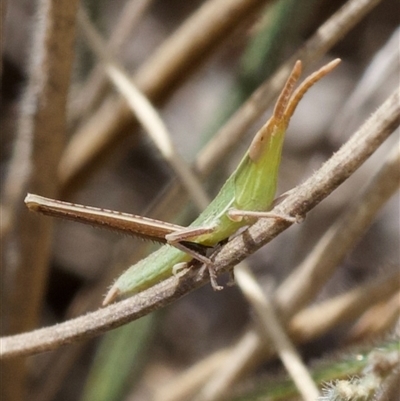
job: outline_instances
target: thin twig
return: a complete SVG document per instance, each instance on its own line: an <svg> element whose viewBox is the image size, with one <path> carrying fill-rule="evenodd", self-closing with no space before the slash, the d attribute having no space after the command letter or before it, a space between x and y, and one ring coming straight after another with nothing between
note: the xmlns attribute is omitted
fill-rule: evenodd
<svg viewBox="0 0 400 401"><path fill-rule="evenodd" d="M128 0L123 6L113 29L109 40L106 46L107 52L117 58L120 54L123 47L131 37L133 32L138 26L143 16L149 7L153 2L153 0ZM80 117L85 116L97 106L107 86L108 80L101 65L96 65L77 91L71 104L71 119L74 121Z"/></svg>
<svg viewBox="0 0 400 401"><path fill-rule="evenodd" d="M3 55L4 53L4 42L6 22L7 8L7 2L5 1L1 1L0 4L0 25L1 23L0 30L0 54ZM0 62L0 79L2 79L3 73L3 56Z"/></svg>
<svg viewBox="0 0 400 401"><path fill-rule="evenodd" d="M194 164L194 168L201 177L207 177L225 157L239 139L244 135L246 131L262 114L267 109L282 87L295 61L300 59L305 70L310 65L312 61L316 61L336 43L361 20L371 10L382 0L349 0L344 6L326 21L295 55L278 70L275 74L259 87L215 135L199 154ZM174 183L169 187L168 192L164 192L162 197L157 204L156 209L151 215L156 218L163 219L162 211L171 209L171 204L176 210L180 210L187 200L178 184Z"/></svg>
<svg viewBox="0 0 400 401"><path fill-rule="evenodd" d="M192 269L177 282L176 278L172 277L143 292L123 301L70 321L51 327L36 330L30 333L2 338L1 357L7 357L32 354L56 348L64 344L99 334L133 320L170 303L209 281L209 278ZM399 94L396 90L386 101L337 153L303 184L295 188L281 204L273 210L287 215L304 215L325 198L354 172L390 134L400 122L400 103ZM214 258L216 272L220 273L231 268L271 240L291 224L284 221L261 219L246 231L232 240L217 253Z"/></svg>
<svg viewBox="0 0 400 401"><path fill-rule="evenodd" d="M156 103L170 95L180 82L184 80L207 59L222 41L240 26L261 6L269 0L208 0L191 16L187 19L177 31L167 39L147 61L142 65L134 76L133 80L141 92L152 101ZM109 99L75 134L70 143L71 147L67 148L59 170L60 180L64 185L68 185L73 180L79 180L79 174L84 174L88 166L104 152L108 152L111 147L134 123L134 119L125 102ZM72 149L80 149L79 154L74 157Z"/></svg>
<svg viewBox="0 0 400 401"><path fill-rule="evenodd" d="M400 271L396 271L378 279L375 278L345 293L304 310L298 313L290 322L288 329L295 340L301 342L306 342L319 336L340 323L349 322L353 320L359 316L371 306L389 298L399 291L400 283Z"/></svg>
<svg viewBox="0 0 400 401"><path fill-rule="evenodd" d="M277 315L271 300L263 290L250 270L241 263L235 269L235 279L243 293L255 311L262 328L266 335L266 342L271 341L273 346L304 400L313 401L318 397L319 392L308 370L301 359L295 347L288 336Z"/></svg>
<svg viewBox="0 0 400 401"><path fill-rule="evenodd" d="M100 60L110 80L125 99L134 114L145 129L152 140L173 170L197 207L201 211L208 205L209 199L200 182L190 168L177 151L171 140L170 134L160 116L148 99L137 89L128 75L115 59L107 53L105 44L96 29L91 22L83 7L81 7L78 13L78 18L80 26L90 48Z"/></svg>
<svg viewBox="0 0 400 401"><path fill-rule="evenodd" d="M4 310L10 314L3 316L3 330L9 333L14 333L29 330L37 326L44 296L48 270L48 259L50 254L52 221L40 221L21 208L23 196L27 189L54 197L57 197L57 182L56 172L63 145L66 121L66 104L74 55L75 21L77 1L65 1L41 0L38 5L38 19L32 46L30 75L28 86L23 98L17 136L9 172L5 186L5 203L8 214L7 222L14 227L11 240L3 246L7 268L7 275L4 280L3 288L7 290ZM23 399L22 392L25 391L24 378L26 367L24 360L20 359L13 365L2 366L2 393L0 398L10 400Z"/></svg>
<svg viewBox="0 0 400 401"><path fill-rule="evenodd" d="M398 77L398 71L400 56L400 49L398 45L400 40L400 26L394 32L382 48L376 53L354 89L351 95L346 101L338 112L338 116L332 129L334 137L341 138L343 133L350 132L355 123L359 117L359 110L365 109L366 105L373 104L372 99L377 94L380 89L387 81L389 76L394 76Z"/></svg>
<svg viewBox="0 0 400 401"><path fill-rule="evenodd" d="M316 307L311 307L300 312L289 322L287 328L289 335L295 343L310 341L328 332L338 325L358 317L372 305L378 304L398 292L399 284L399 274L396 272L378 280L374 279L353 289L348 292L321 303ZM266 343L255 329L251 328L242 336L234 346L218 351L222 357L217 367L210 364L210 370L204 382L197 382L197 388L192 389L192 396L201 388L204 395L201 401L208 401L215 400L222 395L242 376L262 361L272 358L276 354L272 343ZM168 389L175 392L175 388L179 388L183 380L182 375L169 384ZM207 358L214 359L212 355L200 362L207 365ZM367 297L370 292L372 297ZM196 365L191 369L196 370ZM318 316L315 315L318 309Z"/></svg>
<svg viewBox="0 0 400 401"><path fill-rule="evenodd" d="M400 184L400 148L398 142L379 171L373 178L361 195L355 200L340 219L333 224L306 258L281 285L277 291L276 298L279 305L293 314L313 299L316 294L329 278L346 255L360 239L365 231L373 222L377 213L398 189Z"/></svg>
<svg viewBox="0 0 400 401"><path fill-rule="evenodd" d="M243 376L250 371L254 364L249 361L248 355L253 353L255 349L260 350L260 340L259 333L255 330L247 330L244 334L233 347L225 348L226 353L226 357L221 360L218 366L215 366L213 370L209 370L208 375L203 382L199 383L192 393L192 395L201 389L203 394L212 399L220 394L226 394L225 389L232 387L231 377L238 377ZM174 381L170 383L168 389L172 388L173 391L181 385L182 377L178 376ZM200 363L206 363L204 360ZM206 358L211 358L212 355Z"/></svg>
<svg viewBox="0 0 400 401"><path fill-rule="evenodd" d="M220 365L222 360L226 358L230 351L228 348L216 352L209 356L190 368L186 369L179 377L179 384L174 380L172 383L170 382L163 386L158 386L151 398L154 401L183 401L189 399L197 390L210 376L210 371L216 370Z"/></svg>
<svg viewBox="0 0 400 401"><path fill-rule="evenodd" d="M215 168L215 164L225 156L233 146L262 115L271 103L284 83L296 60L302 60L303 71L307 69L312 63L320 59L374 7L382 0L350 0L339 10L326 21L304 45L279 68L277 72L260 85L249 98L216 134L198 156L194 168L203 175L207 175Z"/></svg>
<svg viewBox="0 0 400 401"><path fill-rule="evenodd" d="M282 86L295 60L301 59L305 68L313 61L317 60L324 54L350 30L371 10L382 0L351 0L323 24L317 31L295 55L267 82L261 86L218 132L215 139L202 151L195 164L195 169L201 176L206 176L210 173L238 139L246 130L268 107ZM127 112L123 112L124 105L115 106L114 102L109 102L101 108L94 118L90 119L88 123L77 132L71 142L71 151L67 150L64 156L66 161L62 163L60 170L60 179L66 186L71 181L78 180L84 169L95 160L104 149L109 147L115 136L124 131L124 123L131 117ZM185 27L190 23L200 24L203 18L193 16L193 20L189 19L175 35L171 38L171 42L177 41L176 53L180 49L185 50L185 38L188 34ZM141 71L148 67L157 75L156 65L152 65L159 59L155 57L146 62L135 76L135 81L146 95L152 100L153 97L141 83ZM216 14L222 19L222 8L228 7L227 1ZM169 64L168 70L175 65L179 72L180 65L174 59L174 64ZM207 36L204 26L198 26L203 36ZM159 50L160 54L166 53L164 46ZM153 88L154 96L158 96L157 88ZM165 48L174 47L165 42ZM79 146L73 146L74 141L79 142ZM74 151L80 149L78 156ZM178 56L177 60L186 60ZM164 64L159 64L160 68L164 68ZM173 190L177 191L179 187L175 186ZM181 201L187 201L183 196ZM169 85L167 80L165 86Z"/></svg>
<svg viewBox="0 0 400 401"><path fill-rule="evenodd" d="M328 245L324 236L307 259L295 269L291 276L279 287L275 296L275 302L280 311L280 315L283 320L287 320L300 309L298 303L302 302L303 306L317 294L333 272L337 265L328 263L329 258L323 257L321 253L318 258L314 256L322 248L321 244ZM346 231L349 232L351 226L356 231L361 228L357 221L361 222L362 227L367 224L368 220L358 218L370 207L374 209L373 217L380 210L378 205L382 206L398 185L398 162L396 166L396 154L392 153L380 171L389 171L388 176L382 176L381 172L373 179L373 183L368 188L364 197L363 207L360 207L360 199L356 202L354 208L358 212L346 213L346 224L340 225L347 225ZM244 368L258 361L263 342L259 338L258 341L253 341L249 347L246 357L241 359L243 366L237 362L233 368L230 359L218 369L211 382L206 384L213 389L214 394L221 394L222 389L232 384L241 374ZM324 245L324 255L335 253L337 243L329 240L329 247ZM369 119L353 138L363 133L363 128L368 128ZM348 249L346 244L340 247L342 253ZM369 196L372 192L371 206L364 205L370 201ZM381 196L381 185L386 189ZM372 216L367 213L368 219L372 220ZM292 284L289 290L287 282ZM290 296L285 292L290 291ZM315 174L321 174L321 170ZM336 234L340 237L340 231ZM397 125L399 124L397 116ZM385 185L388 180L388 186ZM347 147L348 143L343 147Z"/></svg>
<svg viewBox="0 0 400 401"><path fill-rule="evenodd" d="M351 329L346 339L348 343L357 342L382 335L393 327L398 320L400 315L400 291L392 296L392 298L385 302L373 306L362 315Z"/></svg>
<svg viewBox="0 0 400 401"><path fill-rule="evenodd" d="M46 369L41 387L35 388L30 392L29 400L33 401L51 401L56 399L57 392L59 391L64 382L65 378L76 365L79 358L83 353L87 346L87 342L83 341L73 345L66 350L61 348L51 354L50 358L47 362Z"/></svg>
<svg viewBox="0 0 400 401"><path fill-rule="evenodd" d="M16 192L19 197L14 199L15 204L20 205L27 189L56 197L57 189L57 182L55 170L59 160L64 140L66 116L66 101L68 93L74 50L76 2L57 2L42 0L38 11L40 17L34 46L31 79L24 97L18 134L32 144L32 157L30 161L16 159L15 163L28 164L32 170L25 183L21 183L21 187ZM27 305L16 315L31 326L36 314L31 309L36 302L43 297L43 286L32 277L37 276L42 281L46 276L41 269L45 269L42 265L47 265L47 257L43 256L47 253L50 243L50 231L52 222L39 221L32 215L26 212L25 208L17 208L22 209L20 218L24 221L21 231L18 235L22 243L20 251L21 258L18 262L23 266L24 272L19 274L15 282L16 287L14 293L19 295ZM31 291L37 292L33 300L30 295ZM24 152L24 157L29 157L29 152ZM24 140L16 139L19 144Z"/></svg>

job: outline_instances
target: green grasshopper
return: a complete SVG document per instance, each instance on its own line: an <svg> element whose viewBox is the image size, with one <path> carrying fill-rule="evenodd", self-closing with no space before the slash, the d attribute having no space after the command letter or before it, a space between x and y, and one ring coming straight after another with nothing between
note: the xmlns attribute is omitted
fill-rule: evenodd
<svg viewBox="0 0 400 401"><path fill-rule="evenodd" d="M272 116L256 134L248 150L233 173L227 180L216 197L190 226L185 227L139 216L48 199L36 195L28 194L25 201L29 209L49 215L71 219L94 225L107 227L130 234L164 243L162 247L126 270L114 283L104 300L103 305L107 305L117 299L138 293L173 275L179 270L192 266L198 262L208 269L212 286L216 291L222 288L217 283L212 261L207 256L207 249L213 248L227 240L241 228L253 224L258 218L280 218L292 222L297 221L295 217L278 215L268 211L273 206L284 137L289 121L301 99L308 89L337 66L340 60L336 59L312 74L294 91L294 87L301 73L301 62L297 61L277 101Z"/></svg>

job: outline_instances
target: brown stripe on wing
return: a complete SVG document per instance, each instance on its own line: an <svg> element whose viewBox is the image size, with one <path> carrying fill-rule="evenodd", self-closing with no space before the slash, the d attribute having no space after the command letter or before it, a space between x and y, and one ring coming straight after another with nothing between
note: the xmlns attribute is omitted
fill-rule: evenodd
<svg viewBox="0 0 400 401"><path fill-rule="evenodd" d="M184 229L184 227L178 225L140 216L116 211L55 200L32 194L28 194L24 201L30 210L51 216L70 220L92 225L98 227L106 228L127 234L162 243L166 243L165 235Z"/></svg>

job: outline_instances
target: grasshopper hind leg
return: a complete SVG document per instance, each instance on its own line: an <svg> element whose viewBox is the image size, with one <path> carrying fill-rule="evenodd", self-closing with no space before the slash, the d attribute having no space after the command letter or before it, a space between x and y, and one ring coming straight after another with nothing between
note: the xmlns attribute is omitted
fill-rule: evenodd
<svg viewBox="0 0 400 401"><path fill-rule="evenodd" d="M224 287L218 284L217 280L217 276L215 268L212 262L210 263L212 264L203 264L203 265L200 269L199 274L202 275L204 274L205 270L207 270L209 274L210 280L211 285L214 291L219 291L223 289Z"/></svg>
<svg viewBox="0 0 400 401"><path fill-rule="evenodd" d="M288 215L268 211L262 212L264 211L252 211L240 210L232 208L228 212L229 218L233 221L241 221L245 218L257 219L264 218L270 218L284 220L290 223L294 223L299 222L299 218Z"/></svg>
<svg viewBox="0 0 400 401"><path fill-rule="evenodd" d="M192 257L203 264L199 271L200 276L204 274L205 270L207 270L209 274L211 286L212 286L213 290L218 291L223 289L223 286L220 286L217 281L217 276L214 264L211 259L206 256L207 250L214 249L206 246L195 243L185 241L181 241L183 242L174 243L173 246L182 251L192 256ZM177 270L174 265L175 271L180 270L182 266L177 266ZM178 271L178 275L180 274Z"/></svg>

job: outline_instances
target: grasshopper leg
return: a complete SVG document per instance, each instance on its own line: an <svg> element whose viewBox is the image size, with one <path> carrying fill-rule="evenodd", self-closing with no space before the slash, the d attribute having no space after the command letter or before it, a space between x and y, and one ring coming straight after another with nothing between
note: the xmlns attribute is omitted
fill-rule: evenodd
<svg viewBox="0 0 400 401"><path fill-rule="evenodd" d="M300 221L298 217L295 217L288 215L268 211L264 212L262 211L253 211L239 210L233 208L228 211L228 215L231 220L236 221L240 221L244 218L257 218L255 219L264 218L268 218L279 219L284 220L290 223L295 223Z"/></svg>

